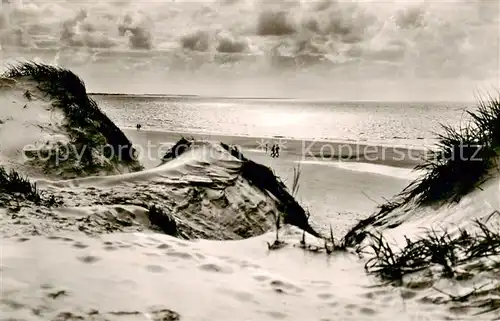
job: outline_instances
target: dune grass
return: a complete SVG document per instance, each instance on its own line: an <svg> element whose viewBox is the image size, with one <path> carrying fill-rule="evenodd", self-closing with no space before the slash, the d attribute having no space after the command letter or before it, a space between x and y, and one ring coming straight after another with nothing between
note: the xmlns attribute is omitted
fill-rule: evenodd
<svg viewBox="0 0 500 321"><path fill-rule="evenodd" d="M453 235L445 230L439 232L429 229L425 235L414 241L406 238L406 244L401 248L393 248L381 234L370 234L371 242L367 246L372 250L373 256L364 264L367 272L376 275L382 279L397 285L412 287L417 273L422 279L417 279L416 283L428 286L449 297L449 302L459 303L466 308L481 308L480 314L489 313L496 313L500 308L500 287L494 278L500 271L500 226L491 226L476 219L474 232L463 229ZM493 276L493 282L484 283L481 287L472 289L463 295L452 295L433 286L435 280L441 277L452 279L454 283L464 281L466 286L470 287L470 280L478 273L483 273L490 278ZM489 216L500 215L500 211L495 211ZM404 277L412 275L408 280Z"/></svg>
<svg viewBox="0 0 500 321"><path fill-rule="evenodd" d="M14 195L19 198L23 198L27 200L32 201L38 204L41 200L41 196L37 187L35 183L31 183L29 179L23 176L14 170L12 170L9 172L0 166L0 192L9 194L10 195Z"/></svg>
<svg viewBox="0 0 500 321"><path fill-rule="evenodd" d="M478 259L500 255L500 226L492 227L476 219L475 224L477 228L475 232L471 232L464 229L460 230L457 236L453 236L446 230L439 233L434 230L428 230L424 236L415 241L406 238L405 247L395 250L382 235L370 233L371 241L368 246L373 251L374 255L365 265L366 270L377 275L386 280L393 281L401 281L405 275L421 271L435 265L442 267L442 276L450 278L456 275L455 267ZM500 212L496 211L492 214L500 215Z"/></svg>
<svg viewBox="0 0 500 321"><path fill-rule="evenodd" d="M417 166L415 170L424 170L426 174L410 184L398 195L403 205L413 200L418 205L427 205L442 201L458 202L461 198L483 183L488 178L489 170L496 166L500 150L500 93L497 97L489 96L487 100L479 101L477 111L466 111L473 121L458 129L443 124L443 133L438 135L437 150L429 153L424 159L422 164Z"/></svg>
<svg viewBox="0 0 500 321"><path fill-rule="evenodd" d="M82 160L92 164L92 150L108 144L111 148L108 155L103 155L117 162L129 163L133 169L142 169L135 158L136 153L130 141L120 129L103 113L94 100L87 95L84 82L72 72L63 68L31 62L27 62L12 66L4 73L2 77L15 78L25 78L34 80L38 84L37 88L54 100L53 108L60 108L67 117L66 127L71 136L74 145L84 154Z"/></svg>
<svg viewBox="0 0 500 321"><path fill-rule="evenodd" d="M443 132L437 135L438 142L436 150L428 152L420 164L414 169L425 171L424 175L412 182L393 198L378 207L378 211L366 219L362 220L343 237L342 243L346 246L353 246L360 243L367 234L362 231L370 225L377 226L387 214L411 204L419 206L459 202L461 198L480 186L492 176L499 174L491 172L498 166L498 161L500 154L500 93L496 97L491 95L479 101L476 111L467 111L472 121L458 129L442 124Z"/></svg>
<svg viewBox="0 0 500 321"><path fill-rule="evenodd" d="M53 206L60 204L62 201L55 198L54 196L43 193L37 188L36 183L32 183L29 179L18 172L14 170L7 171L3 166L0 166L0 194L8 195L8 198L0 197L1 203L8 200L9 198L19 202L20 201L29 201L35 203L36 205Z"/></svg>

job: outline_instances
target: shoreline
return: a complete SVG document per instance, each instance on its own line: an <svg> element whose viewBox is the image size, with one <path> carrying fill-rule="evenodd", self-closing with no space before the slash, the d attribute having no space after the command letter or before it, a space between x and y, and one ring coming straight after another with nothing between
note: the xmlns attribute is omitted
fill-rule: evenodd
<svg viewBox="0 0 500 321"><path fill-rule="evenodd" d="M164 130L138 129L123 127L121 128L132 140L136 144L147 146L152 142L156 144L173 144L183 137L221 142L236 146L246 152L255 153L266 153L263 144L267 143L269 148L274 144L278 144L280 148L280 156L294 157L306 161L323 161L358 162L404 168L413 168L420 164L426 150L421 148L412 148L397 146L387 146L364 143L331 141L322 139L315 140L280 137L267 137L231 135L200 133L177 132Z"/></svg>
<svg viewBox="0 0 500 321"><path fill-rule="evenodd" d="M198 137L206 136L213 137L227 137L241 139L262 139L296 141L310 141L337 144L344 144L353 145L357 140L347 139L346 140L331 138L321 138L299 137L290 137L278 135L271 136L247 135L232 134L186 131L177 131L158 128L149 128L147 129L141 129L140 132L164 133L170 136L177 134L183 137L197 136ZM431 149L421 146L415 146L392 144L386 144L375 142L364 141L358 144L359 145L380 147L389 148L396 148L417 150L424 152ZM138 130L134 127L119 126L124 131L131 132L135 132Z"/></svg>

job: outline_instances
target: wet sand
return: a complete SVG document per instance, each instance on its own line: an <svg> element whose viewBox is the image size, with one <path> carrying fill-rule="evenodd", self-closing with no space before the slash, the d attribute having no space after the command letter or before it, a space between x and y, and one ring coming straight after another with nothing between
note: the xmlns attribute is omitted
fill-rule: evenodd
<svg viewBox="0 0 500 321"><path fill-rule="evenodd" d="M182 133L165 131L143 130L130 129L126 128L124 130L128 137L133 137L133 143L142 146L146 146L154 144L158 145L159 142L169 145L177 141L182 137L198 139L203 139L221 142L236 146L243 151L265 152L265 144L268 144L268 152L270 155L270 149L273 144L278 144L280 147L280 157L286 156L296 158L305 161L320 161L325 162L332 161L359 162L405 168L413 168L420 163L424 153L423 149L372 145L364 143L348 142L338 142L322 140L301 140L277 137L273 138L265 137L253 137Z"/></svg>

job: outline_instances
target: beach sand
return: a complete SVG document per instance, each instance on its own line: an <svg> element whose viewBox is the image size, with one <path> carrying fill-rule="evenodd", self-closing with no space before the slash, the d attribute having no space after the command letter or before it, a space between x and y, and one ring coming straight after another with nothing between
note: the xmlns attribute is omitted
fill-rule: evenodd
<svg viewBox="0 0 500 321"><path fill-rule="evenodd" d="M206 135L130 129L123 129L126 134L141 153L141 163L147 168L158 166L161 162L161 158L167 150L171 146L182 137L208 140L227 143L238 146L246 157L273 169L276 174L290 189L293 178L293 169L300 165L301 171L300 186L297 198L304 206L310 210L315 222L324 229L328 229L331 223L336 235L340 235L359 220L365 218L376 210L377 205L384 203L386 199L390 199L416 177L418 173L413 172L410 165L417 162L409 159L401 161L395 160L395 148L372 147L373 154L378 153L380 160L368 161L361 157L348 159L312 157L302 157L302 141L289 139L283 139L281 143L283 147L279 158L271 158L269 154L259 148L260 137L248 137L213 135ZM324 141L313 142L309 141L303 144L313 144L312 154L318 153L324 145L339 147L343 144ZM387 156L391 155L394 159L384 160L384 150ZM405 150L401 148L407 154L418 151ZM372 155L372 160L377 156Z"/></svg>

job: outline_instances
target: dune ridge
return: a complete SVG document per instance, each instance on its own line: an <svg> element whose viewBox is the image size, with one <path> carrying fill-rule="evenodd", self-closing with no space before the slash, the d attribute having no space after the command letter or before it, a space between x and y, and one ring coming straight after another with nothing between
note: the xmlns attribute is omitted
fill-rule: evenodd
<svg viewBox="0 0 500 321"><path fill-rule="evenodd" d="M132 144L121 130L101 111L94 100L87 95L83 81L71 71L43 64L27 63L11 66L2 76L1 99L6 106L1 111L1 160L15 168L21 168L33 175L67 178L90 175L102 175L127 172L142 169L136 158ZM11 134L23 130L21 138Z"/></svg>
<svg viewBox="0 0 500 321"><path fill-rule="evenodd" d="M190 146L183 138L177 143L184 145L184 150L175 152L175 158L161 163L155 168L143 170L136 157L132 144L125 134L105 115L87 94L83 81L69 70L42 64L26 63L9 68L2 79L3 100L11 104L4 107L0 129L0 164L7 169L2 176L9 182L8 170L12 170L11 182L23 181L22 175L28 175L36 184L29 199L40 205L44 199L38 193L50 195L50 203L38 212L29 204L12 203L8 199L18 200L5 189L8 210L17 212L14 216L25 222L22 229L13 228L8 214L2 221L3 236L21 233L48 233L59 230L79 230L91 234L128 230L143 231L151 229L158 231L175 231L175 235L183 238L238 239L263 234L272 227L274 217L287 212L287 223L295 224L318 236L307 221L304 211L269 169L232 154L224 145L195 140ZM262 174L267 177L263 185L251 182ZM12 139L21 127L24 133L16 139ZM174 224L175 228L157 224ZM248 163L255 164L249 171ZM62 155L63 149L68 155Z"/></svg>

